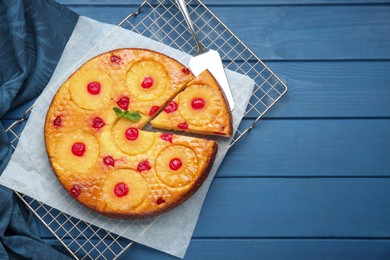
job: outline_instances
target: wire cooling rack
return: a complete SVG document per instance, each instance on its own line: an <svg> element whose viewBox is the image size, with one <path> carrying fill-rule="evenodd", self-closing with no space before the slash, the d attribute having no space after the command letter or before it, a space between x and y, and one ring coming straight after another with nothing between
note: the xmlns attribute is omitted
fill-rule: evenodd
<svg viewBox="0 0 390 260"><path fill-rule="evenodd" d="M187 5L196 31L202 43L208 48L218 50L222 58L225 68L247 75L255 80L256 84L245 113L245 117L249 120L250 124L241 124L237 129L232 141L231 146L235 144L243 135L254 127L258 121L287 91L287 86L240 40L201 2L197 0L192 0ZM75 259L115 259L134 243L133 242L107 231L72 217L20 193L16 193L27 206L71 254ZM173 1L155 0L143 1L137 11L128 15L118 26L133 31L187 53L194 53L194 43L183 18ZM11 141L11 147L15 149L26 120L32 108L31 107L25 111L23 118L14 122L6 131Z"/></svg>

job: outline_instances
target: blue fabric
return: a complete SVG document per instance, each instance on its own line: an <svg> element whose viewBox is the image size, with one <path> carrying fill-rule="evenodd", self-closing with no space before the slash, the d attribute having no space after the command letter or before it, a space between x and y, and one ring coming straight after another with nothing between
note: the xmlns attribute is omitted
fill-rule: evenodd
<svg viewBox="0 0 390 260"><path fill-rule="evenodd" d="M30 100L39 95L47 84L52 74L66 44L78 20L78 15L57 3L49 0L0 0L0 120L7 111ZM15 197L10 189L0 186L0 259L19 259L23 258L36 259L61 259L67 257L43 242L39 237L38 229L34 218ZM11 155L11 147L3 128L0 122L0 173L3 171Z"/></svg>

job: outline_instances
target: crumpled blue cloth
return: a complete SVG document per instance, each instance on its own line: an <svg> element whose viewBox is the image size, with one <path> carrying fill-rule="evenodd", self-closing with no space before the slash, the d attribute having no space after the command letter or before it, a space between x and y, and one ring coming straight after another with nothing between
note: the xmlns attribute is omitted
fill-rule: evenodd
<svg viewBox="0 0 390 260"><path fill-rule="evenodd" d="M78 15L63 6L51 0L0 0L0 120L8 110L25 103L40 94L47 84L51 76L67 42L73 31L78 19ZM46 244L40 239L35 219L32 215L15 197L12 191L0 185L0 259L20 259L24 258L35 259L62 259L67 257ZM0 174L4 169L11 156L11 147L3 127L0 122Z"/></svg>

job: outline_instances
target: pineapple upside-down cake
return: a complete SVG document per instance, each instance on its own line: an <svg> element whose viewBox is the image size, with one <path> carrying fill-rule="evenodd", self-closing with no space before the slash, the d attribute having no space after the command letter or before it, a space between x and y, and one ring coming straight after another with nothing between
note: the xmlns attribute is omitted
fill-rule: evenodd
<svg viewBox="0 0 390 260"><path fill-rule="evenodd" d="M195 78L191 71L176 60L157 52L144 49L117 49L97 56L88 61L64 82L54 97L47 113L45 125L45 141L50 163L60 182L72 197L84 205L106 216L125 219L144 218L162 213L180 204L191 196L205 180L212 166L217 150L217 142L207 139L168 133L145 131L141 129L156 116L152 123L154 127L199 133L209 135L231 136L232 132L231 114L222 91L208 70Z"/></svg>

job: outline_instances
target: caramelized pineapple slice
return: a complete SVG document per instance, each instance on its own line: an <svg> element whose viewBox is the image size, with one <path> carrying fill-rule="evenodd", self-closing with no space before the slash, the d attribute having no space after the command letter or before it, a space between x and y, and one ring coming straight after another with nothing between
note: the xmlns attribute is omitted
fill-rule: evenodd
<svg viewBox="0 0 390 260"><path fill-rule="evenodd" d="M196 155L194 151L186 146L179 145L175 145L167 148L161 151L157 158L156 163L156 173L159 180L166 185L173 187L181 187L186 185L194 181L197 176L198 166L198 160Z"/></svg>
<svg viewBox="0 0 390 260"><path fill-rule="evenodd" d="M191 124L196 125L203 125L214 121L220 112L221 108L221 100L219 97L218 93L206 85L193 85L178 95L179 99L179 113L185 120Z"/></svg>
<svg viewBox="0 0 390 260"><path fill-rule="evenodd" d="M126 76L126 85L128 89L131 94L131 96L141 101L149 101L157 98L163 93L170 83L169 76L164 67L161 63L155 61L147 60L143 61L137 62L131 66Z"/></svg>
<svg viewBox="0 0 390 260"><path fill-rule="evenodd" d="M111 94L113 87L113 82L110 76L103 71L103 70L91 68L85 68L76 72L69 80L67 84L69 84L71 95L72 100L81 108L89 110L95 110L99 109L103 107L109 102L111 98Z"/></svg>
<svg viewBox="0 0 390 260"><path fill-rule="evenodd" d="M143 176L135 171L131 169L120 169L115 171L108 175L103 185L102 198L106 205L106 209L109 210L126 211L135 208L141 204L144 200L148 192L148 186L147 182Z"/></svg>
<svg viewBox="0 0 390 260"><path fill-rule="evenodd" d="M146 152L154 143L156 139L156 133L143 131L136 128L132 122L122 117L115 125L113 129L113 133L116 145L123 152L129 155L134 155Z"/></svg>
<svg viewBox="0 0 390 260"><path fill-rule="evenodd" d="M61 167L67 170L74 172L83 172L87 171L96 164L98 157L99 153L99 149L98 144L96 138L92 135L82 131L77 131L62 135L57 141L56 144L54 156L54 161L58 162Z"/></svg>

